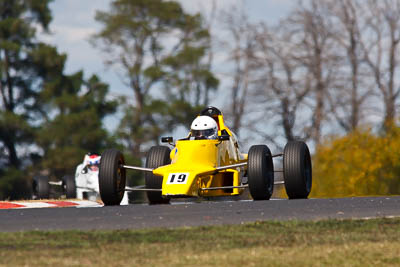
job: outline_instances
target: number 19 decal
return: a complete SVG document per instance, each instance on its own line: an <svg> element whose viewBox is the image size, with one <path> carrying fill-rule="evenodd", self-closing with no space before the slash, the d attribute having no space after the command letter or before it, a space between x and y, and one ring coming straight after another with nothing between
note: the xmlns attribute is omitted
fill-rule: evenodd
<svg viewBox="0 0 400 267"><path fill-rule="evenodd" d="M187 179L189 175L189 173L170 173L167 180L167 184L185 184L187 183Z"/></svg>

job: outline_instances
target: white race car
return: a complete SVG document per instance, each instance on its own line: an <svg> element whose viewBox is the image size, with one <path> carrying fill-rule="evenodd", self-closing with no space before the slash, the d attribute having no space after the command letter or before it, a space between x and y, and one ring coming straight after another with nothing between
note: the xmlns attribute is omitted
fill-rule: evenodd
<svg viewBox="0 0 400 267"><path fill-rule="evenodd" d="M86 199L90 200L95 201L100 198L98 174L99 174L99 166L101 157L100 155L88 153L84 158L83 162L77 166L75 174L76 196L79 199ZM126 191L121 203L123 205L128 205L128 196Z"/></svg>
<svg viewBox="0 0 400 267"><path fill-rule="evenodd" d="M51 189L50 185L59 187L60 185L62 189L61 195L65 195L67 199L79 198L77 199L87 199L93 201L100 199L98 174L99 174L99 167L101 156L97 154L89 153L84 156L83 162L77 166L75 173L75 178L71 175L66 175L61 178L61 181L49 181L49 177L41 175L33 177L33 199L49 199L51 195L52 197L60 198L59 190ZM128 193L126 191L121 202L122 205L128 205Z"/></svg>

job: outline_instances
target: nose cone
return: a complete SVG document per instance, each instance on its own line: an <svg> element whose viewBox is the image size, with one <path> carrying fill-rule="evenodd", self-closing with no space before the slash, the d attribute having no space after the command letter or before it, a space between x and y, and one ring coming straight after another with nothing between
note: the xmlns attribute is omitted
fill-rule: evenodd
<svg viewBox="0 0 400 267"><path fill-rule="evenodd" d="M208 173L212 173L215 169L217 162L217 157L218 149L216 145L219 142L215 140L181 140L176 143L177 151L171 164L157 168L152 172L155 174L163 177L162 194L170 197L173 196L198 196L198 190L199 186L197 182L197 178Z"/></svg>

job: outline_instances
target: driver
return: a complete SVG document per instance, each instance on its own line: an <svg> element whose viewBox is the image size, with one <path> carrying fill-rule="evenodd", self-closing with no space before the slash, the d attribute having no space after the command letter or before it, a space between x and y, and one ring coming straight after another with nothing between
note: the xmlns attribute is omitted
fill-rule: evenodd
<svg viewBox="0 0 400 267"><path fill-rule="evenodd" d="M88 164L88 168L92 171L98 171L100 162L100 158L102 158L98 155L91 155L89 158Z"/></svg>
<svg viewBox="0 0 400 267"><path fill-rule="evenodd" d="M195 140L206 139L217 139L218 133L218 126L215 120L209 116L199 116L192 122L191 127L191 135Z"/></svg>
<svg viewBox="0 0 400 267"><path fill-rule="evenodd" d="M84 162L84 168L82 171L82 173L86 173L88 169L89 170L94 172L98 171L99 166L101 157L100 155L93 153L87 153L89 154L85 155Z"/></svg>

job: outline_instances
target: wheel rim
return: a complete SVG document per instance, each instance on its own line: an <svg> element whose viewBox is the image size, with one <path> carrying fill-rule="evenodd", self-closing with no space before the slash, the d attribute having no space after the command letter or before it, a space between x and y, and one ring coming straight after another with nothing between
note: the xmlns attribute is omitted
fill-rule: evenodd
<svg viewBox="0 0 400 267"><path fill-rule="evenodd" d="M311 176L312 171L311 168L311 159L309 154L310 153L306 153L306 155L304 163L304 180L306 187L307 192L310 192L312 183ZM306 151L308 152L308 150Z"/></svg>
<svg viewBox="0 0 400 267"><path fill-rule="evenodd" d="M274 174L273 169L272 157L271 154L267 153L266 156L267 164L266 164L268 169L267 172L267 176L268 182L267 180L268 186L268 188L267 189L269 193L272 193L273 189L274 183L272 178Z"/></svg>
<svg viewBox="0 0 400 267"><path fill-rule="evenodd" d="M121 170L118 166L117 173L116 186L119 192L121 181Z"/></svg>
<svg viewBox="0 0 400 267"><path fill-rule="evenodd" d="M119 166L123 165L123 163L121 159L118 160L117 176L116 183L116 187L117 191L119 194L124 191L123 185L122 181L124 176L124 172L125 170Z"/></svg>

